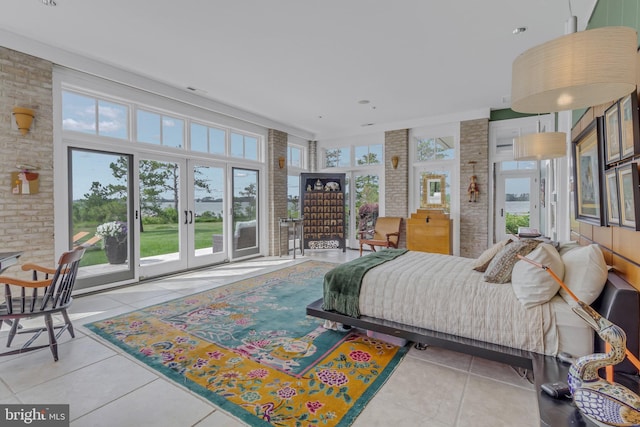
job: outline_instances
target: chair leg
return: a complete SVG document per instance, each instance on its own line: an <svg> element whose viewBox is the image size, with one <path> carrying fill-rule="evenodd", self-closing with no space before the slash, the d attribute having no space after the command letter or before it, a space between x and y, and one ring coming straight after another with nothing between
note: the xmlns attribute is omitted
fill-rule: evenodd
<svg viewBox="0 0 640 427"><path fill-rule="evenodd" d="M72 338L75 338L74 331L72 324L69 317L66 309L64 310L62 310L62 314L65 321L65 323L70 334Z"/></svg>
<svg viewBox="0 0 640 427"><path fill-rule="evenodd" d="M363 251L363 243L360 243L360 248L359 255L361 258Z"/></svg>
<svg viewBox="0 0 640 427"><path fill-rule="evenodd" d="M13 319L13 320L11 324L11 328L8 335L7 343L7 347L10 347L13 340L17 332L17 331L19 324L19 319Z"/></svg>
<svg viewBox="0 0 640 427"><path fill-rule="evenodd" d="M49 337L49 345L54 358L54 361L58 361L57 342L55 336L55 332L52 317L50 313L45 314L45 322L47 329Z"/></svg>

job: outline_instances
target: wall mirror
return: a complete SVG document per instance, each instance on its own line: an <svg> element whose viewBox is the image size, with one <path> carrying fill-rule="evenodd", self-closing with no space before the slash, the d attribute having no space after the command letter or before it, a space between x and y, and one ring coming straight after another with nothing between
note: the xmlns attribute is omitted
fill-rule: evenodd
<svg viewBox="0 0 640 427"><path fill-rule="evenodd" d="M426 174L422 178L422 184L421 207L426 208L443 208L445 205L445 181L446 177L444 175Z"/></svg>

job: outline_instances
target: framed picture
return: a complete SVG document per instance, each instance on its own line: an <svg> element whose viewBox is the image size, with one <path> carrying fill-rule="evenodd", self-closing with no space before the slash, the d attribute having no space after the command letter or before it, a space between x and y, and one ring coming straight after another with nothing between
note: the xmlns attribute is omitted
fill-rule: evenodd
<svg viewBox="0 0 640 427"><path fill-rule="evenodd" d="M640 129L638 111L638 103L637 92L633 92L619 101L621 137L621 160L635 155L640 154Z"/></svg>
<svg viewBox="0 0 640 427"><path fill-rule="evenodd" d="M618 181L619 187L620 209L620 222L622 226L631 228L640 232L640 191L639 182L640 180L637 163L631 163L617 168Z"/></svg>
<svg viewBox="0 0 640 427"><path fill-rule="evenodd" d="M604 225L602 186L603 169L601 164L602 130L602 117L599 117L583 130L573 142L573 156L575 189L574 193L575 209L575 215L577 220L601 226Z"/></svg>
<svg viewBox="0 0 640 427"><path fill-rule="evenodd" d="M605 163L610 164L619 161L621 157L620 134L620 123L619 104L616 102L606 110L604 115L605 119L605 140L604 138L605 146Z"/></svg>
<svg viewBox="0 0 640 427"><path fill-rule="evenodd" d="M607 225L620 225L620 211L617 170L614 168L605 171L605 188L606 194L607 216Z"/></svg>

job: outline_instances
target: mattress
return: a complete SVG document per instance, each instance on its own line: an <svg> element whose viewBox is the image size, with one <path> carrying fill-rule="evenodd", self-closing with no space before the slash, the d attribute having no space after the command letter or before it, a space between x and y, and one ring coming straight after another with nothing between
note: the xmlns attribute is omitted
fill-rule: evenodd
<svg viewBox="0 0 640 427"><path fill-rule="evenodd" d="M585 322L572 312L570 307L557 295L550 302L526 309L515 296L510 283L502 284L484 282L483 274L472 269L473 259L437 254L411 251L400 257L371 269L363 278L359 302L359 308L362 315L383 319L445 333L553 356L560 351L567 351L574 355L588 354L593 347L593 332Z"/></svg>

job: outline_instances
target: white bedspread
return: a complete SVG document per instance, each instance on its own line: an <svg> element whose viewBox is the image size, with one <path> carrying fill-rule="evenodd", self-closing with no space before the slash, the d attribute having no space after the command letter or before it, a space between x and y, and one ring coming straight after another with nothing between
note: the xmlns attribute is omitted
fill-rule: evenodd
<svg viewBox="0 0 640 427"><path fill-rule="evenodd" d="M510 283L502 284L487 283L483 279L483 274L472 269L473 259L437 254L411 251L396 259L373 268L364 276L360 296L360 310L362 315L390 320L404 324L544 354L555 355L559 349L554 317L549 303L525 309L517 299Z"/></svg>

